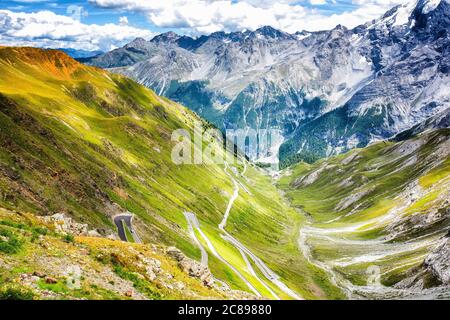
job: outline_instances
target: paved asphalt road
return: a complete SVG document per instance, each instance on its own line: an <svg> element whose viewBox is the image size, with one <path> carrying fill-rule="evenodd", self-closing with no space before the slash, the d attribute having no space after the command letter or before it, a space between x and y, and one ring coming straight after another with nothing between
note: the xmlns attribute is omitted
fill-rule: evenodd
<svg viewBox="0 0 450 320"><path fill-rule="evenodd" d="M134 242L138 243L142 243L142 242L137 234L134 229L132 223L133 215L129 214L122 214L114 217L113 219L118 231L119 238L123 241L128 241L123 225L123 222L127 226L134 239Z"/></svg>

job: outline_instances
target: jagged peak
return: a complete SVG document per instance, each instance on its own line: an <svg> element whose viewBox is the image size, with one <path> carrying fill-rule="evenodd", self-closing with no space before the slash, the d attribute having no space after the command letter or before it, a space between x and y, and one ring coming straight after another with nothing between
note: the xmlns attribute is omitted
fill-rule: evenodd
<svg viewBox="0 0 450 320"><path fill-rule="evenodd" d="M258 34L268 37L275 38L290 36L290 35L284 32L267 25L257 29L257 30L253 33Z"/></svg>
<svg viewBox="0 0 450 320"><path fill-rule="evenodd" d="M416 7L414 11L415 15L419 14L424 15L429 15L438 11L440 11L440 9L444 9L447 16L448 15L450 14L450 9L449 11L448 7L450 4L450 0L418 0L417 3Z"/></svg>
<svg viewBox="0 0 450 320"><path fill-rule="evenodd" d="M414 26L417 15L427 15L429 14L438 8L440 4L444 2L449 3L450 0L413 0L403 4L397 5L388 11L379 19L374 21L373 26L380 25L386 25L396 27L407 26L411 27Z"/></svg>
<svg viewBox="0 0 450 320"><path fill-rule="evenodd" d="M131 47L140 46L144 45L148 43L144 38L138 37L136 38L132 41L129 43L124 46L126 47Z"/></svg>
<svg viewBox="0 0 450 320"><path fill-rule="evenodd" d="M433 11L439 6L442 1L443 0L420 0L418 4L418 7L420 4L421 11L423 14L427 14L432 11Z"/></svg>
<svg viewBox="0 0 450 320"><path fill-rule="evenodd" d="M141 37L139 37L135 38L132 42L146 42L146 40L145 39Z"/></svg>
<svg viewBox="0 0 450 320"><path fill-rule="evenodd" d="M182 37L176 33L172 31L170 31L158 35L154 37L151 41L152 42L160 43L161 42L174 42L180 39Z"/></svg>
<svg viewBox="0 0 450 320"><path fill-rule="evenodd" d="M262 27L261 27L256 30L257 31L263 33L280 33L282 32L269 25L267 25Z"/></svg>
<svg viewBox="0 0 450 320"><path fill-rule="evenodd" d="M303 31L298 31L293 35L298 38L297 39L297 40L301 40L300 41L310 37L313 33L305 30L301 30Z"/></svg>
<svg viewBox="0 0 450 320"><path fill-rule="evenodd" d="M332 30L339 30L346 31L349 29L343 25L339 24Z"/></svg>
<svg viewBox="0 0 450 320"><path fill-rule="evenodd" d="M247 31L242 31L240 34L244 36L250 36L251 38L258 37L262 37L268 39L296 39L296 36L267 25L259 28L254 31L251 32Z"/></svg>
<svg viewBox="0 0 450 320"><path fill-rule="evenodd" d="M210 36L211 37L221 38L226 36L228 34L223 31L216 31L218 32L211 33Z"/></svg>

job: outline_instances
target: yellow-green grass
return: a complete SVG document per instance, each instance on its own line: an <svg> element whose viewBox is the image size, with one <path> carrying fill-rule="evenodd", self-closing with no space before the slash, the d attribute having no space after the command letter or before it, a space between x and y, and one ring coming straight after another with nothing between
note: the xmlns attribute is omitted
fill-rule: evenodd
<svg viewBox="0 0 450 320"><path fill-rule="evenodd" d="M446 222L439 220L423 226L416 226L414 215L426 215L446 208L445 198L448 193L450 165L447 143L450 137L450 129L442 129L423 134L402 142L380 142L363 149L356 149L346 154L319 161L314 164L300 163L284 171L278 185L285 193L293 205L299 208L309 216L311 224L326 233L328 229L338 229L331 234L338 242L313 238L308 239L315 259L332 264L335 259L370 254L370 249L377 250L376 242L367 242L366 252L358 252L358 246L346 245L340 245L341 241L355 240L362 241L382 240L389 236L393 244L420 237L424 241L435 239L446 232ZM409 271L422 263L415 258L424 256L433 247L425 243L424 248L411 252L403 252L395 255L388 259L382 259L375 262L385 271L381 280L392 285L408 275L400 265L407 265ZM368 264L360 263L347 268L334 268L336 272L358 285L365 281ZM319 173L315 179L303 179L315 172ZM401 223L402 228L394 227L396 223ZM392 219L384 219L390 214ZM351 226L360 228L348 229Z"/></svg>
<svg viewBox="0 0 450 320"><path fill-rule="evenodd" d="M121 219L122 226L123 228L128 242L135 243L134 238L125 222L122 220Z"/></svg>
<svg viewBox="0 0 450 320"><path fill-rule="evenodd" d="M4 142L0 149L0 171L0 205L6 208L45 214L63 212L93 227L115 229L111 217L124 210L134 214L137 232L144 241L176 246L191 257L199 259L200 252L187 233L184 211L194 212L204 226L217 229L233 191L233 184L221 165L175 165L171 159L171 152L175 142L171 141L172 132L180 128L188 130L192 136L194 123L201 122L204 131L211 126L184 107L159 97L150 90L124 77L82 65L59 52L28 48L4 48L0 49L0 138ZM282 277L283 281L306 298L332 298L341 296L340 292L326 280L323 272L308 264L297 247L296 238L303 218L283 201L269 179L256 169L250 167L248 174L255 186L247 185L254 196L249 196L242 191L232 210L227 229L261 258ZM216 262L212 272L219 274L227 267ZM111 203L119 205L114 210Z"/></svg>
<svg viewBox="0 0 450 320"><path fill-rule="evenodd" d="M239 251L233 246L221 238L220 235L214 232L209 233L206 230L205 234L207 235L215 249L221 256L224 259L239 271L251 284L263 297L269 298L269 299L274 297L266 290L256 278L252 276L247 268L246 264L241 255ZM245 290L248 291L249 289L247 285L245 285ZM209 254L212 255L211 251Z"/></svg>
<svg viewBox="0 0 450 320"><path fill-rule="evenodd" d="M199 279L192 278L185 272L180 269L177 261L166 255L164 247L129 243L102 238L80 237L75 237L73 241L66 241L65 237L56 233L54 225L46 223L32 214L15 212L0 208L0 228L8 230L19 238L21 242L20 251L13 253L0 252L0 258L2 262L0 269L0 295L8 288L30 292L35 299L129 299L125 293L127 289L122 286L126 283L135 292L133 298L137 298L136 292L145 297L155 299L224 299L228 297L223 293L204 286ZM147 276L146 266L142 266L142 261L137 260L136 255L140 255L148 259L156 259L160 262L163 272L172 275L170 280L160 273L155 280ZM80 286L73 287L68 285L67 267L76 266L81 268ZM30 285L19 280L25 273L29 276L36 275L42 275ZM190 290L174 289L165 285L182 282ZM57 281L49 284L45 279L44 275ZM45 291L51 292L52 296L46 296Z"/></svg>
<svg viewBox="0 0 450 320"><path fill-rule="evenodd" d="M259 169L252 166L248 166L246 175L247 179L237 178L249 191L250 195L242 188L230 214L226 229L235 237L248 247L274 271L288 287L297 292L306 299L342 298L343 294L330 283L325 273L307 262L298 247L298 231L305 222L305 217L287 204L273 184L269 177L260 174ZM278 294L280 290L273 290Z"/></svg>

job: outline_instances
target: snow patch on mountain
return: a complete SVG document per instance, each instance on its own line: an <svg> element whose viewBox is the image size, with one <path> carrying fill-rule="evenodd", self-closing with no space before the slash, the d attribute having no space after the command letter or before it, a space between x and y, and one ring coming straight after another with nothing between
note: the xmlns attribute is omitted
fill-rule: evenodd
<svg viewBox="0 0 450 320"><path fill-rule="evenodd" d="M439 4L440 4L441 0L430 0L426 1L423 7L422 12L423 14L427 14L436 9Z"/></svg>

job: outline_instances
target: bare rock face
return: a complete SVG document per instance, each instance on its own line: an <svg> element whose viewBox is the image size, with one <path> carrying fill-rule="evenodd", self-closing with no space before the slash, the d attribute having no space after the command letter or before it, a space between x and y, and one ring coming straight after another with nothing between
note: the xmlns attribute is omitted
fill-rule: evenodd
<svg viewBox="0 0 450 320"><path fill-rule="evenodd" d="M433 274L443 285L450 285L450 238L446 237L441 244L437 246L435 250L430 254L429 254L425 260L425 265L427 270Z"/></svg>
<svg viewBox="0 0 450 320"><path fill-rule="evenodd" d="M170 256L174 258L179 264L183 271L189 274L189 276L200 279L206 287L212 287L214 283L214 279L213 276L208 268L198 262L186 257L180 250L174 247L169 247L166 252Z"/></svg>
<svg viewBox="0 0 450 320"><path fill-rule="evenodd" d="M294 182L293 186L297 188L303 186L303 187L308 186L312 184L319 179L320 176L324 171L332 169L336 166L333 165L325 165L320 167L320 168L306 176L304 176L298 179Z"/></svg>

